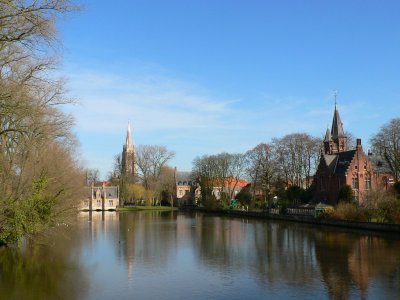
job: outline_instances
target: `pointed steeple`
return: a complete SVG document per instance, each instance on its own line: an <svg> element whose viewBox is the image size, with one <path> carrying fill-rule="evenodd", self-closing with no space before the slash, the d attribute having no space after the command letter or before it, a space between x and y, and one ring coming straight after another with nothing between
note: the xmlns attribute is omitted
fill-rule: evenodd
<svg viewBox="0 0 400 300"><path fill-rule="evenodd" d="M125 145L127 152L132 152L134 149L132 138L131 131L130 123L128 123L127 133L126 137L126 141Z"/></svg>
<svg viewBox="0 0 400 300"><path fill-rule="evenodd" d="M339 113L337 109L336 102L335 105L335 109L332 124L331 132L332 138L336 139L339 138L344 138L345 136L343 128L343 124L341 121Z"/></svg>
<svg viewBox="0 0 400 300"><path fill-rule="evenodd" d="M132 138L130 122L128 125L125 144L124 143L123 148L121 160L121 175L124 175L126 180L130 182L134 182L136 173L136 164L134 146Z"/></svg>
<svg viewBox="0 0 400 300"><path fill-rule="evenodd" d="M331 133L329 129L330 128L327 128L326 133L324 140L326 142L332 141L331 140Z"/></svg>

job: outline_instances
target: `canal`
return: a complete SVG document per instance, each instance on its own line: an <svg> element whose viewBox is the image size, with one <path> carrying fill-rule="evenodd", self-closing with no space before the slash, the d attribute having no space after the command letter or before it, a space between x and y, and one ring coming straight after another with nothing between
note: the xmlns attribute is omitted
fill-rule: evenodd
<svg viewBox="0 0 400 300"><path fill-rule="evenodd" d="M211 299L400 299L400 239L391 236L375 235L335 228L316 227L312 225L253 219L231 218L197 213L143 211L139 212L107 212L79 213L74 226L61 225L32 244L25 243L20 249L0 248L0 299Z"/></svg>

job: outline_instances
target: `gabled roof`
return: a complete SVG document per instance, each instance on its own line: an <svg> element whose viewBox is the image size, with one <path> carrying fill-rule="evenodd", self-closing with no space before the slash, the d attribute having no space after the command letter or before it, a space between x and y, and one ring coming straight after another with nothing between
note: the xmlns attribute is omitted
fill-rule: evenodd
<svg viewBox="0 0 400 300"><path fill-rule="evenodd" d="M343 174L346 172L349 165L353 159L354 156L356 152L356 150L350 150L348 151L340 152L336 154L324 154L324 158L327 165L332 175L337 174Z"/></svg>
<svg viewBox="0 0 400 300"><path fill-rule="evenodd" d="M335 104L335 109L332 123L331 134L334 139L342 137L346 137L345 136L343 128L343 125L341 121L339 113Z"/></svg>
<svg viewBox="0 0 400 300"><path fill-rule="evenodd" d="M347 151L341 152L337 154L337 162L334 170L334 174L343 174L346 172L349 165L353 159L355 155L357 150L351 150Z"/></svg>
<svg viewBox="0 0 400 300"><path fill-rule="evenodd" d="M369 160L370 160L374 167L375 171L379 172L380 173L392 173L392 172L387 162L382 157L375 155L368 155Z"/></svg>

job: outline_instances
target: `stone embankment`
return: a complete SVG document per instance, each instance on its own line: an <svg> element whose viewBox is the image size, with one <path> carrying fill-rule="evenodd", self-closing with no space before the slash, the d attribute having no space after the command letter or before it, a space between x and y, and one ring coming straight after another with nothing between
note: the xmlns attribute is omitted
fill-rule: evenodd
<svg viewBox="0 0 400 300"><path fill-rule="evenodd" d="M400 238L400 224L375 223L373 222L362 222L347 220L325 219L321 219L311 216L291 215L287 215L269 214L265 212L240 211L238 210L213 210L196 207L192 207L192 208L184 210L195 211L224 215L236 217L254 218L258 218L278 220L285 221L296 222L326 226L332 226L345 228L362 230L367 231L373 231L391 233L397 234Z"/></svg>

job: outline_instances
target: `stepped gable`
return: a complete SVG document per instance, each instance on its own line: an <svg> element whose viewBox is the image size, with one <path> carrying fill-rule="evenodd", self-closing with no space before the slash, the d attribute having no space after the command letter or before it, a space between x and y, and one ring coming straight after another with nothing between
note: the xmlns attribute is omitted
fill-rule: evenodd
<svg viewBox="0 0 400 300"><path fill-rule="evenodd" d="M336 162L333 174L345 174L354 157L356 153L356 150L348 150L350 151L340 152L334 156L336 156Z"/></svg>

